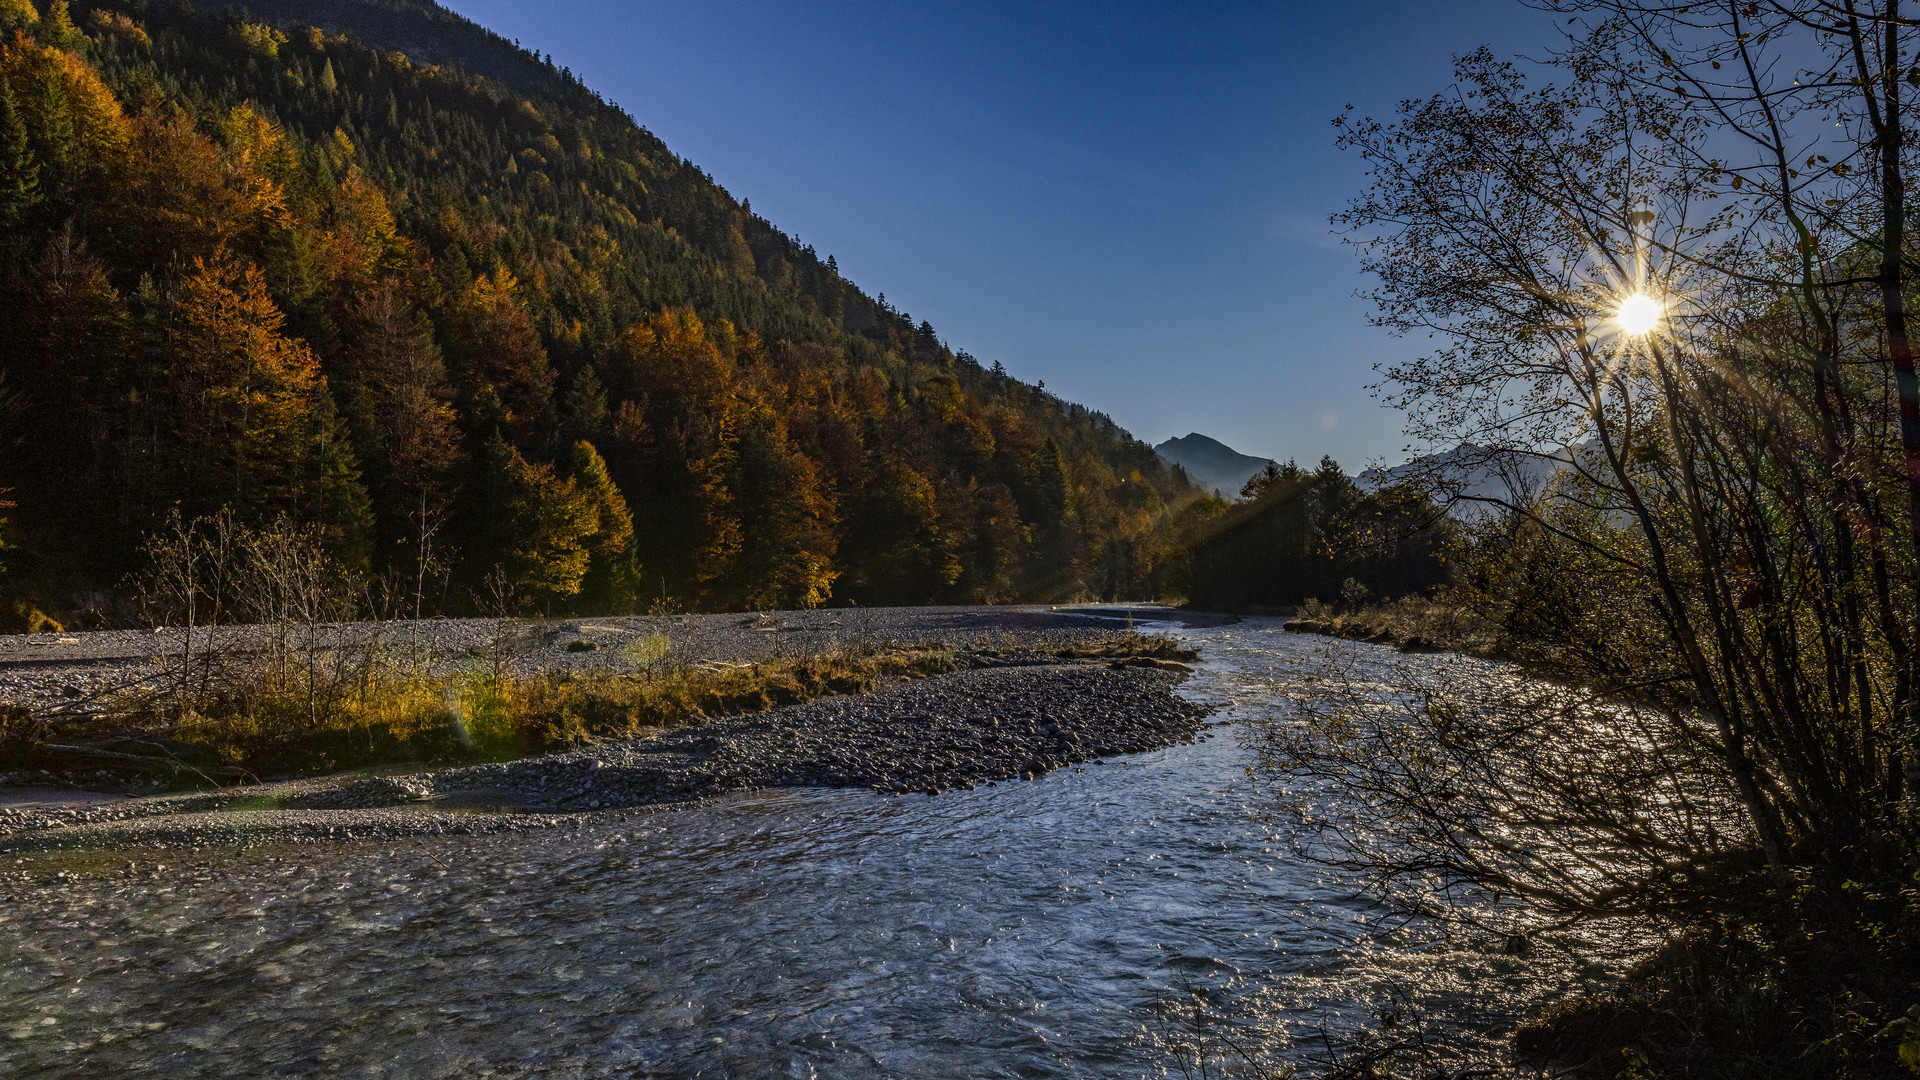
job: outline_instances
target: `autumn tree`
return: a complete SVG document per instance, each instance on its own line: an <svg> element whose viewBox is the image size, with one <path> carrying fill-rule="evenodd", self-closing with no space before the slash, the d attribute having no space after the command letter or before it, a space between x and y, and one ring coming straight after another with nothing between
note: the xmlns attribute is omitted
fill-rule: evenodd
<svg viewBox="0 0 1920 1080"><path fill-rule="evenodd" d="M281 333L285 318L273 301L258 266L227 257L216 261L197 260L178 286L178 298L162 361L168 365L170 453L183 501L192 508L228 505L249 516L301 509L302 496L358 483L350 468L328 464L316 473L304 466L317 455L336 458L346 450L332 438L335 419L316 357L306 345Z"/></svg>
<svg viewBox="0 0 1920 1080"><path fill-rule="evenodd" d="M792 444L784 424L764 407L747 417L741 428L730 488L742 507L737 578L725 586L738 605L748 608L815 607L828 601L838 574L832 561L837 547L832 504L823 491L814 464Z"/></svg>
<svg viewBox="0 0 1920 1080"><path fill-rule="evenodd" d="M591 611L628 614L638 604L640 569L634 542L634 524L627 502L610 477L606 463L591 443L584 440L574 443L569 464L570 478L593 518L593 528L586 542L589 558L588 572L582 580L579 603Z"/></svg>
<svg viewBox="0 0 1920 1080"><path fill-rule="evenodd" d="M546 611L577 596L591 564L589 541L601 527L598 509L590 504L574 479L560 477L550 465L528 461L517 448L496 435L487 448L494 475L495 521L495 550L511 584L513 594L535 609Z"/></svg>
<svg viewBox="0 0 1920 1080"><path fill-rule="evenodd" d="M504 410L501 419L506 436L520 449L530 451L542 445L553 428L553 373L537 332L516 295L520 287L514 275L502 267L476 280L466 293L456 299L447 319L445 339L464 400L471 414L477 403L490 396L498 400Z"/></svg>
<svg viewBox="0 0 1920 1080"><path fill-rule="evenodd" d="M357 43L354 33L282 26L205 5L88 6L80 29L65 6L0 0L0 371L21 397L18 444L0 448L0 471L17 489L15 580L39 579L51 598L111 588L172 504L195 516L227 505L251 528L279 520L326 537L335 557L394 579L411 571L413 608L426 611L429 565L456 609L495 565L514 565L546 609L623 608L637 563L677 602L703 607L1078 596L1107 552L1106 529L1157 530L1187 489L1112 423L987 370L775 228L610 106L548 68L467 68L459 20L416 25L412 7L389 12L450 59L433 67ZM567 483L602 522L639 514L624 549L613 524L577 534L588 567L573 589ZM1133 470L1167 495L1163 509L1125 508L1103 492ZM1153 588L1134 564L1159 549L1145 540L1129 548L1125 591Z"/></svg>

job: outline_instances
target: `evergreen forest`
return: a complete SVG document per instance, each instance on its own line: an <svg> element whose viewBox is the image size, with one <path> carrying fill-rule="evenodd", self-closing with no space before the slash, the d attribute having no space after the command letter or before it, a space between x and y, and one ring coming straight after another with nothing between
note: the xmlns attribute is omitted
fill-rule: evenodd
<svg viewBox="0 0 1920 1080"><path fill-rule="evenodd" d="M424 0L258 0L241 7L162 0L79 3L0 0L0 485L6 488L2 586L16 621L37 608L97 626L123 620L146 543L172 521L214 516L304 529L396 611L458 614L495 603L546 613L1152 597L1169 587L1179 535L1223 508L1108 418L984 364L841 275L835 261L779 230L562 68Z"/></svg>
<svg viewBox="0 0 1920 1080"><path fill-rule="evenodd" d="M1186 547L1179 574L1189 604L1204 610L1231 611L1290 608L1312 600L1394 599L1411 594L1437 594L1452 582L1447 557L1462 541L1457 525L1423 493L1405 485L1365 491L1329 457L1310 472L1293 461L1268 467L1245 482L1240 500L1208 520Z"/></svg>

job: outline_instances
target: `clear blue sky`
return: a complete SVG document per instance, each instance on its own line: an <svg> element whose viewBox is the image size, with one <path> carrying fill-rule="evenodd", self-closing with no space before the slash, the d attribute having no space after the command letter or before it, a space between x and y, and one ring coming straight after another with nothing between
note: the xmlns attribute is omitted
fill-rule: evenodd
<svg viewBox="0 0 1920 1080"><path fill-rule="evenodd" d="M1358 162L1334 148L1332 120L1346 105L1384 117L1400 99L1445 89L1453 55L1484 44L1539 56L1555 38L1550 18L1511 0L1271 0L1267 3L897 2L866 0L441 0L455 10L565 65L778 226L837 259L844 274L982 359L1104 412L1152 443L1198 430L1250 454L1310 461L1330 452L1351 472L1374 460L1401 460L1400 418L1370 398L1373 364L1415 354L1427 342L1397 340L1367 325L1356 258L1331 235L1325 219L1364 183Z"/></svg>

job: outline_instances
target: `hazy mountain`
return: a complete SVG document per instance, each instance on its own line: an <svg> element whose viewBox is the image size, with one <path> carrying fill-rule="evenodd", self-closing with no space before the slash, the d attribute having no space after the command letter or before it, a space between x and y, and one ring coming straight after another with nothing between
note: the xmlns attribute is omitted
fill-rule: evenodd
<svg viewBox="0 0 1920 1080"><path fill-rule="evenodd" d="M1549 457L1525 456L1464 443L1450 451L1419 457L1395 467L1366 469L1356 479L1362 489L1372 491L1397 484L1410 483L1434 493L1436 500L1449 508L1456 517L1470 520L1499 510L1489 499L1520 503L1540 492L1553 478L1569 467L1570 451L1564 449Z"/></svg>
<svg viewBox="0 0 1920 1080"><path fill-rule="evenodd" d="M1185 437L1168 440L1153 448L1162 459L1181 466L1196 485L1212 490L1229 499L1237 498L1245 482L1255 474L1276 463L1269 459L1242 454L1214 439L1198 433L1191 433Z"/></svg>

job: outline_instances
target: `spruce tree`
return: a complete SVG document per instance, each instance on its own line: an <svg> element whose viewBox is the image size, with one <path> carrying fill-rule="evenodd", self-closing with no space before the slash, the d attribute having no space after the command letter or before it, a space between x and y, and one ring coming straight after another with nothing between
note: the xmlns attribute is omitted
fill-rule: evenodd
<svg viewBox="0 0 1920 1080"><path fill-rule="evenodd" d="M44 19L40 21L38 36L43 44L53 48L68 49L75 47L81 40L76 28L71 20L67 0L53 0Z"/></svg>
<svg viewBox="0 0 1920 1080"><path fill-rule="evenodd" d="M602 439L612 430L607 399L601 382L592 365L582 367L571 380L565 400L566 424L567 432L577 439L590 441Z"/></svg>
<svg viewBox="0 0 1920 1080"><path fill-rule="evenodd" d="M30 149L25 122L10 90L0 83L0 226L13 229L40 199L38 168Z"/></svg>

